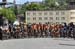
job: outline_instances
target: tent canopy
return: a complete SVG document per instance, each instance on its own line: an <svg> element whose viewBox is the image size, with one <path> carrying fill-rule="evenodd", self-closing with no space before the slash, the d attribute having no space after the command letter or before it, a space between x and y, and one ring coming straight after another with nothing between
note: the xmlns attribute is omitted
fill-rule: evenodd
<svg viewBox="0 0 75 49"><path fill-rule="evenodd" d="M15 25L20 25L19 21L17 20L12 24Z"/></svg>

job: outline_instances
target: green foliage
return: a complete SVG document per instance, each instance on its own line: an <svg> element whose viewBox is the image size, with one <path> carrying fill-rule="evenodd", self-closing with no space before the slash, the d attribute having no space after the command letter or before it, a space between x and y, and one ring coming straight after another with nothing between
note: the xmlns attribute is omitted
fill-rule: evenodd
<svg viewBox="0 0 75 49"><path fill-rule="evenodd" d="M46 6L52 7L50 6L55 6L55 1L57 0L45 0L44 2Z"/></svg>
<svg viewBox="0 0 75 49"><path fill-rule="evenodd" d="M27 2L24 4L22 6L21 10L18 11L22 14L27 10L59 10L66 9L68 5L68 0L43 0L43 1L39 3L35 2Z"/></svg>
<svg viewBox="0 0 75 49"><path fill-rule="evenodd" d="M52 8L52 9L55 8L55 9L66 9L66 7L67 7L68 3L67 3L67 0L44 0L44 2L46 7ZM56 2L58 3L56 4ZM57 5L58 4L58 5Z"/></svg>
<svg viewBox="0 0 75 49"><path fill-rule="evenodd" d="M4 8L0 10L0 11L3 15L5 17L10 21L12 22L16 20L16 17L14 13L11 9L6 9Z"/></svg>
<svg viewBox="0 0 75 49"><path fill-rule="evenodd" d="M30 3L32 4L24 5L23 4L22 10L26 11L27 10L42 10L43 9L43 5L35 3Z"/></svg>

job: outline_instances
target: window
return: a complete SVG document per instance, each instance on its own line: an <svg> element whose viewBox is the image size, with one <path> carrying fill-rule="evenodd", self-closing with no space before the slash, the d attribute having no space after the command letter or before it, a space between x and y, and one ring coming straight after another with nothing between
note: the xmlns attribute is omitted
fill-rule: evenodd
<svg viewBox="0 0 75 49"><path fill-rule="evenodd" d="M48 14L53 15L53 13L51 12Z"/></svg>
<svg viewBox="0 0 75 49"><path fill-rule="evenodd" d="M46 17L44 17L44 20L48 20L48 18Z"/></svg>
<svg viewBox="0 0 75 49"><path fill-rule="evenodd" d="M47 15L47 12L45 12L44 15Z"/></svg>
<svg viewBox="0 0 75 49"><path fill-rule="evenodd" d="M27 13L27 15L30 15L30 13Z"/></svg>
<svg viewBox="0 0 75 49"><path fill-rule="evenodd" d="M71 14L75 14L75 12L71 12Z"/></svg>
<svg viewBox="0 0 75 49"><path fill-rule="evenodd" d="M51 20L53 20L53 17L48 18Z"/></svg>
<svg viewBox="0 0 75 49"><path fill-rule="evenodd" d="M42 15L42 13L39 13L39 15Z"/></svg>
<svg viewBox="0 0 75 49"><path fill-rule="evenodd" d="M56 20L59 20L59 17L56 17Z"/></svg>
<svg viewBox="0 0 75 49"><path fill-rule="evenodd" d="M75 19L75 17L71 17L71 19Z"/></svg>
<svg viewBox="0 0 75 49"><path fill-rule="evenodd" d="M33 15L36 15L36 13L33 13Z"/></svg>
<svg viewBox="0 0 75 49"><path fill-rule="evenodd" d="M56 12L56 15L59 15L59 12Z"/></svg>
<svg viewBox="0 0 75 49"><path fill-rule="evenodd" d="M65 12L61 12L61 15L65 15Z"/></svg>
<svg viewBox="0 0 75 49"><path fill-rule="evenodd" d="M33 20L36 20L36 17L33 17Z"/></svg>
<svg viewBox="0 0 75 49"><path fill-rule="evenodd" d="M61 17L61 20L65 20L65 17Z"/></svg>
<svg viewBox="0 0 75 49"><path fill-rule="evenodd" d="M28 20L30 20L29 16L27 19Z"/></svg>
<svg viewBox="0 0 75 49"><path fill-rule="evenodd" d="M39 20L42 20L42 17L39 17Z"/></svg>

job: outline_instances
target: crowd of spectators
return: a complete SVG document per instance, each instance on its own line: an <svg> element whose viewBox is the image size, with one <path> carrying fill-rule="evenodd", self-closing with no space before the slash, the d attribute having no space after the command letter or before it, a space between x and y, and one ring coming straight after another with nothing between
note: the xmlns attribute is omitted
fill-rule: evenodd
<svg viewBox="0 0 75 49"><path fill-rule="evenodd" d="M18 25L12 26L14 25L9 25L9 28L4 30L3 31L1 27L0 30L0 37L1 41L3 39L13 39L26 38L48 38L46 37L51 38L74 38L75 40L75 26L72 22L68 24L64 23L63 25L61 24L47 24L49 23L43 24L42 23L36 24L37 23L29 24L25 24L25 23Z"/></svg>

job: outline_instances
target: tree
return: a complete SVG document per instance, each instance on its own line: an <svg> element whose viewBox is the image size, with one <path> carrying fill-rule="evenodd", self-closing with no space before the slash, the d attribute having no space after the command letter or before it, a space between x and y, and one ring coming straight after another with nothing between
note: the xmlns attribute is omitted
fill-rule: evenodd
<svg viewBox="0 0 75 49"><path fill-rule="evenodd" d="M46 0L42 1L46 4L43 4L47 7L51 8L54 9L52 8L59 9L65 9L66 8L68 4L67 0ZM57 4L58 4L58 5L57 6Z"/></svg>
<svg viewBox="0 0 75 49"><path fill-rule="evenodd" d="M41 6L41 5L36 3L32 3L26 6L26 10L40 10Z"/></svg>
<svg viewBox="0 0 75 49"><path fill-rule="evenodd" d="M24 4L21 9L23 10L23 12L27 10L44 10L45 6L40 2L41 3L37 2L39 3L35 2L29 2L31 3L28 2Z"/></svg>
<svg viewBox="0 0 75 49"><path fill-rule="evenodd" d="M45 5L50 7L51 8L57 6L55 4L56 0L44 0L43 3L44 1Z"/></svg>
<svg viewBox="0 0 75 49"><path fill-rule="evenodd" d="M68 4L68 0L44 0L41 2L27 2L24 4L23 4L21 9L20 12L21 13L23 14L26 10L50 10L54 9L58 10L56 9L60 10L61 8L61 10L66 9Z"/></svg>
<svg viewBox="0 0 75 49"><path fill-rule="evenodd" d="M3 8L4 9L0 9L0 13L3 14L4 17L8 19L8 21L13 22L16 20L16 17L14 13L11 9L7 9Z"/></svg>

